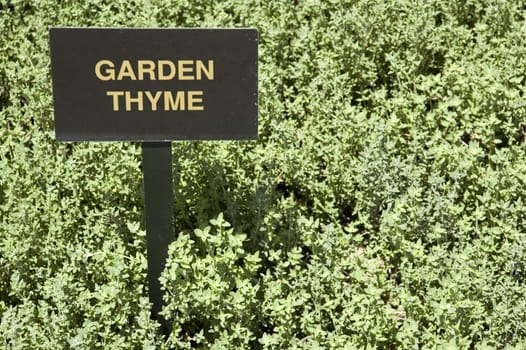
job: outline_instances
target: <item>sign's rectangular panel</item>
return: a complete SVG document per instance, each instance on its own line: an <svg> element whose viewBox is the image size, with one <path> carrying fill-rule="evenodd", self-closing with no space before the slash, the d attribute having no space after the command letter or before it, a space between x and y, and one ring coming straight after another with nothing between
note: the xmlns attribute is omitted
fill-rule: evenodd
<svg viewBox="0 0 526 350"><path fill-rule="evenodd" d="M56 137L58 141L159 141L182 140L240 140L257 138L258 108L257 64L258 60L258 33L256 29L161 29L105 28L50 28L51 55Z"/></svg>

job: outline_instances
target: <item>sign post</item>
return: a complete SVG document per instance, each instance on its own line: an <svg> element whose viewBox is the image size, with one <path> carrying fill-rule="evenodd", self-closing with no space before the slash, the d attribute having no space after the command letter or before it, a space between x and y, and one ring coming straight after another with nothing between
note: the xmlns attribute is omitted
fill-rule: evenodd
<svg viewBox="0 0 526 350"><path fill-rule="evenodd" d="M175 238L174 223L171 140L249 140L257 138L258 111L257 61L258 31L251 28L229 29L188 29L92 28L59 27L50 29L51 62L53 86L55 132L57 141L142 141L145 212L147 243L149 295L152 306L152 317L159 321L165 334L170 332L170 323L158 314L162 307L162 294L159 277L164 268L169 244Z"/></svg>
<svg viewBox="0 0 526 350"><path fill-rule="evenodd" d="M171 142L144 142L142 144L144 191L145 218L147 237L147 250L149 293L149 299L152 306L152 314L160 322L163 334L170 334L171 326L159 313L162 307L162 293L159 278L163 270L168 253L168 246L175 238L173 223L173 188Z"/></svg>

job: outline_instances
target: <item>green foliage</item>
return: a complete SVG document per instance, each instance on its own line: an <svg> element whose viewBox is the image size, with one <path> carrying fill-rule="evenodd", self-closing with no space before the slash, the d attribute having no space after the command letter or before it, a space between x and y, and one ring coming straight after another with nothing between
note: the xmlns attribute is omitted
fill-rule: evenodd
<svg viewBox="0 0 526 350"><path fill-rule="evenodd" d="M524 205L526 201L526 76L525 5L520 1L471 0L463 1L306 1L287 2L239 1L52 1L0 0L0 309L0 347L10 349L248 348L263 349L427 348L520 349L526 347L526 225ZM174 143L175 204L177 232L161 281L166 292L163 313L174 324L169 338L156 337L157 324L149 319L139 146L127 143L58 143L54 141L48 38L49 25L78 26L187 27L257 27L260 33L259 64L260 136L257 142Z"/></svg>

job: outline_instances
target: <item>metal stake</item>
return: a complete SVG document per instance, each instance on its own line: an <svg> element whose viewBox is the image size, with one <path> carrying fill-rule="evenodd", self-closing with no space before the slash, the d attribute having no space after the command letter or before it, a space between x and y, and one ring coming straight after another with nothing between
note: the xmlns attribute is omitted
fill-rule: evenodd
<svg viewBox="0 0 526 350"><path fill-rule="evenodd" d="M175 238L174 227L172 159L171 150L171 142L142 142L142 160L144 184L144 198L147 244L148 277L149 281L149 299L152 304L152 318L158 321L161 325L161 332L168 336L171 331L171 325L164 317L159 314L163 305L161 287L159 278L164 268L168 252L168 246Z"/></svg>

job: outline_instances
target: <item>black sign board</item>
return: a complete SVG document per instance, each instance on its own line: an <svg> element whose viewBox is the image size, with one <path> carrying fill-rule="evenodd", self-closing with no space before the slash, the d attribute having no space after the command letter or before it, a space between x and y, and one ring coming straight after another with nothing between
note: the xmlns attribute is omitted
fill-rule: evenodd
<svg viewBox="0 0 526 350"><path fill-rule="evenodd" d="M51 55L56 137L58 141L160 141L183 140L240 140L257 138L257 112L258 96L257 89L258 33L256 29L186 29L50 28Z"/></svg>

